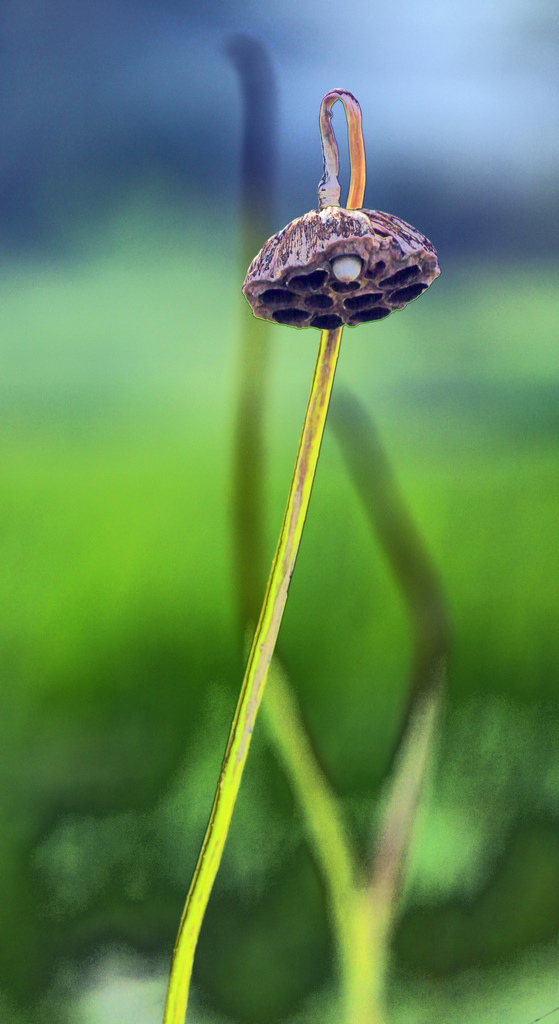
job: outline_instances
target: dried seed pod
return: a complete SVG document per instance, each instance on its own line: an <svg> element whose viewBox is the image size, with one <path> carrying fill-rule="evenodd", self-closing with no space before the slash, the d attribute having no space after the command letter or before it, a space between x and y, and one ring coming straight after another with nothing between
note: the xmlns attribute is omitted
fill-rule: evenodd
<svg viewBox="0 0 559 1024"><path fill-rule="evenodd" d="M250 266L242 289L255 316L294 327L313 327L330 330L382 319L420 295L440 273L435 249L425 236L396 216L366 209L339 207L338 152L330 121L332 104L338 99L342 100L348 114L350 145L355 147L348 207L361 205L364 186L364 161L359 104L350 93L334 90L325 97L321 106L320 123L325 169L319 188L319 208L295 220L266 242Z"/></svg>
<svg viewBox="0 0 559 1024"><path fill-rule="evenodd" d="M345 325L352 326L384 318L421 294L440 273L435 249L426 237L398 217L377 211L352 210L331 206L317 211L312 211L293 221L266 243L249 267L243 290L256 316L292 326L331 329Z"/></svg>

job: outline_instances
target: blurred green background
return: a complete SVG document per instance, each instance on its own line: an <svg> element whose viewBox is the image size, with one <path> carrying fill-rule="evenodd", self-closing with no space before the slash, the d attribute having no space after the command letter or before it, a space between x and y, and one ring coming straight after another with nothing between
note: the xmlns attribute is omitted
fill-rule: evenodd
<svg viewBox="0 0 559 1024"><path fill-rule="evenodd" d="M197 19L188 5L100 5L99 25L86 2L73 9L51 3L5 7L1 31L9 68L30 57L28 84L50 67L54 160L42 95L28 100L42 131L9 134L2 180L0 576L2 688L0 723L0 1018L8 1024L153 1024L161 1019L166 976L182 907L206 824L241 678L232 567L231 468L241 306L235 143L240 127L234 77L228 79L229 118L210 88L195 131L184 108L165 98L154 143L157 78L133 95L150 128L125 149L133 104L78 152L79 125L96 124L91 81L118 95L115 67L128 69L128 84L145 61L164 62L161 40L182 38L188 59L173 80L177 95L193 81L196 103L225 60L219 49L228 30L256 26L277 57L279 82L287 81L290 65L310 72L320 64L317 42L307 54L302 34L314 3L260 20L253 4L226 5ZM372 170L367 202L416 222L438 246L443 275L421 300L383 322L345 331L338 379L359 395L372 416L448 594L454 633L449 686L437 754L420 818L391 968L390 1011L394 1024L525 1024L559 1004L559 728L558 663L559 376L556 199L549 187L545 145L529 171L496 159L461 194L449 142L438 178L422 165L411 178L416 143L400 139L400 169ZM316 750L364 850L370 844L376 804L402 718L411 639L405 609L347 474L333 436L327 434L280 642ZM296 804L259 722L226 851L201 936L189 1019L214 1023L333 1020L335 978L324 893ZM319 335L276 327L267 418L269 556L279 530ZM316 117L321 93L341 83L357 92L369 126L375 123L374 83L331 80L347 70L342 59L320 73L306 131L315 164L302 171L306 205L299 206L301 181L279 189L277 225L313 206L321 166ZM504 9L494 3L490 28L474 4L474 31L499 40ZM486 55L487 78L516 94L495 50ZM541 6L537 34L524 39L525 61L557 15ZM25 108L25 89L7 105L6 124ZM169 128L170 112L185 123L182 151ZM67 64L49 63L47 43L55 39ZM431 22L449 31L448 14L436 3ZM296 164L296 138L282 150L285 167ZM550 32L537 68L546 83L544 58L557 38ZM205 182L203 148L219 170ZM59 96L75 85L70 117ZM512 5L516 34L526 9ZM73 143L61 157L62 124ZM452 77L434 60L440 86ZM82 30L92 45L71 50ZM418 60L433 45L420 38Z"/></svg>

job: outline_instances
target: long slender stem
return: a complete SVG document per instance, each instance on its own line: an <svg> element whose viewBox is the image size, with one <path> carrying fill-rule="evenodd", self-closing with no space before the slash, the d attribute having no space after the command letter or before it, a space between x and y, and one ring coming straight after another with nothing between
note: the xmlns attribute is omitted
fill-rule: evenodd
<svg viewBox="0 0 559 1024"><path fill-rule="evenodd" d="M222 767L208 827L182 917L173 957L163 1024L184 1024L194 954L207 904L219 866L247 756L254 724L285 606L307 511L322 439L338 356L342 332L341 328L334 331L322 331L319 351L285 514L260 618L254 639Z"/></svg>

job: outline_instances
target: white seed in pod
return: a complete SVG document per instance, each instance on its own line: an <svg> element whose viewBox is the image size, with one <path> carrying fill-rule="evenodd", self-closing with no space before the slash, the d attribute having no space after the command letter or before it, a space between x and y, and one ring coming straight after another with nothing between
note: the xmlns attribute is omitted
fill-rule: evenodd
<svg viewBox="0 0 559 1024"><path fill-rule="evenodd" d="M332 270L336 278L341 282L348 283L355 280L361 274L362 263L361 259L355 255L344 255L335 258L332 262Z"/></svg>

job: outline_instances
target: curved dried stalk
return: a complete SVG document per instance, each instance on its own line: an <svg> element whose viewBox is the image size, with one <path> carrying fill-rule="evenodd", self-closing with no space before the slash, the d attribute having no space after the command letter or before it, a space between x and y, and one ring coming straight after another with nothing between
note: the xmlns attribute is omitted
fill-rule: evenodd
<svg viewBox="0 0 559 1024"><path fill-rule="evenodd" d="M352 94L344 90L335 89L328 93L322 100L319 117L324 163L324 174L318 187L319 210L329 206L339 206L340 186L338 179L339 167L339 158L338 149L331 121L333 104L338 100L343 103L347 118L351 173L351 178L346 209L362 209L366 177L366 165L362 129L362 121L360 105Z"/></svg>

